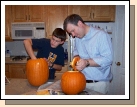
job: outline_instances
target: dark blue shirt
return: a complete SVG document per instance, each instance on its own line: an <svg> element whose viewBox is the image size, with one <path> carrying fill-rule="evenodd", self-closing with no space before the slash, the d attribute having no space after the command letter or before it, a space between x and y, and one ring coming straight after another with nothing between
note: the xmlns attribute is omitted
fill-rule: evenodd
<svg viewBox="0 0 137 107"><path fill-rule="evenodd" d="M48 60L48 57L53 58L56 56L56 60L52 63L64 66L64 47L63 49L62 45L57 46L56 48L52 48L50 44L50 39L43 38L41 39L32 39L32 48L38 50L37 55L36 57L39 58L47 58ZM53 69L49 69L49 79L54 79L55 75L55 73L56 69L52 68Z"/></svg>

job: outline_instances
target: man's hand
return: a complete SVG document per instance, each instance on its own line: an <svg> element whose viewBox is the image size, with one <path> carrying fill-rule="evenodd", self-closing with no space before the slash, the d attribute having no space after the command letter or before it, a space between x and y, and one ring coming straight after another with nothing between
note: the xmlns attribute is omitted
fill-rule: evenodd
<svg viewBox="0 0 137 107"><path fill-rule="evenodd" d="M77 70L82 71L87 65L87 60L85 59L80 59L76 64L76 66Z"/></svg>

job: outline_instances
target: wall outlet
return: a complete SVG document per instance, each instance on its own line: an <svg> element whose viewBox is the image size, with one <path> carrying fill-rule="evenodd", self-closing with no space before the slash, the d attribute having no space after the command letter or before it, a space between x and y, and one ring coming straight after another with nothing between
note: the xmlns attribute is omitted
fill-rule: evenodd
<svg viewBox="0 0 137 107"><path fill-rule="evenodd" d="M112 27L111 26L107 26L107 31L110 32L112 31Z"/></svg>

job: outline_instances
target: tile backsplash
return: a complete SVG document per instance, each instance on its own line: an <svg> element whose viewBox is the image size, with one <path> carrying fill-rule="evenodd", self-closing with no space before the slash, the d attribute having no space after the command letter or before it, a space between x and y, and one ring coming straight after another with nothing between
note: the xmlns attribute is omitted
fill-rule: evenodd
<svg viewBox="0 0 137 107"><path fill-rule="evenodd" d="M28 56L27 52L26 51L24 46L23 41L14 41L10 42L5 42L5 50L9 50L10 52L11 57L12 56L19 55L23 55ZM64 50L67 49L67 42L66 42L63 44ZM34 52L35 56L37 53L38 52Z"/></svg>
<svg viewBox="0 0 137 107"><path fill-rule="evenodd" d="M11 56L18 55L23 55L28 56L27 52L26 51L24 46L23 41L13 41L11 42L5 42L5 50L9 50L11 55Z"/></svg>

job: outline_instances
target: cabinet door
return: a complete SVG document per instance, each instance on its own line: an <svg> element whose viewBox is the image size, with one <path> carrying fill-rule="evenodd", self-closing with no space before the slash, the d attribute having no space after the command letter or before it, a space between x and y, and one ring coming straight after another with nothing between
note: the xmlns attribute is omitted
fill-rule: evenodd
<svg viewBox="0 0 137 107"><path fill-rule="evenodd" d="M26 78L26 69L24 68L26 68L25 65L26 64L10 64L9 66L10 78Z"/></svg>
<svg viewBox="0 0 137 107"><path fill-rule="evenodd" d="M67 71L68 71L68 66L66 64L64 67L63 66L61 71L56 71L55 76L56 81L57 80L61 79L62 74Z"/></svg>
<svg viewBox="0 0 137 107"><path fill-rule="evenodd" d="M13 5L12 8L12 22L27 22L28 20L28 6L22 5Z"/></svg>
<svg viewBox="0 0 137 107"><path fill-rule="evenodd" d="M115 6L113 5L94 5L96 6L92 6L92 10L94 10L90 13L93 14L91 16L91 20L94 21L115 21Z"/></svg>
<svg viewBox="0 0 137 107"><path fill-rule="evenodd" d="M5 64L5 74L7 78L10 78L9 69L9 65L7 64Z"/></svg>
<svg viewBox="0 0 137 107"><path fill-rule="evenodd" d="M55 80L60 80L62 76L63 73L55 73Z"/></svg>
<svg viewBox="0 0 137 107"><path fill-rule="evenodd" d="M44 6L38 5L33 5L29 6L25 5L16 5L12 6L12 21L15 22L39 22L43 21L44 10Z"/></svg>
<svg viewBox="0 0 137 107"><path fill-rule="evenodd" d="M68 71L68 65L65 65L64 68L63 66L61 71L56 71L56 73L62 73Z"/></svg>
<svg viewBox="0 0 137 107"><path fill-rule="evenodd" d="M81 16L84 21L115 21L115 5L70 5L72 6L68 6L68 15L73 14L77 14Z"/></svg>
<svg viewBox="0 0 137 107"><path fill-rule="evenodd" d="M29 7L28 20L28 21L35 22L42 22L44 17L44 6L40 5L32 5L30 6Z"/></svg>
<svg viewBox="0 0 137 107"><path fill-rule="evenodd" d="M55 29L55 28L59 27L57 28L63 28L63 23L65 19L67 16L67 6L63 5L65 6L61 5L56 5L54 6L48 6L48 14L47 18L48 16L48 21L46 25L47 25L47 34L48 38L50 38L52 34L52 33Z"/></svg>
<svg viewBox="0 0 137 107"><path fill-rule="evenodd" d="M9 5L5 5L5 41L8 41L12 40L11 37L11 29L10 31L11 27L10 25L11 21L11 6Z"/></svg>
<svg viewBox="0 0 137 107"><path fill-rule="evenodd" d="M91 12L91 6L87 5L69 5L68 8L68 15L73 14L77 14L81 16L84 21L86 21L91 20L91 16L90 18Z"/></svg>

